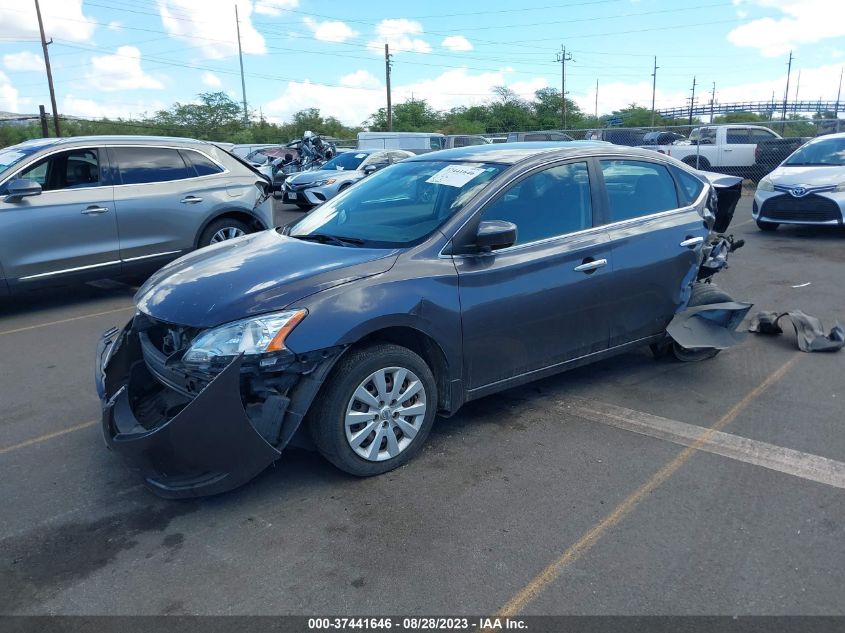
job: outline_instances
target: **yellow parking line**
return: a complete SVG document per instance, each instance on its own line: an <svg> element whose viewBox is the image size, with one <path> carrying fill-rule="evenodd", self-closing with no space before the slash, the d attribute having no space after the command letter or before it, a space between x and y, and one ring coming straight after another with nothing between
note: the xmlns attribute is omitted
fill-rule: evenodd
<svg viewBox="0 0 845 633"><path fill-rule="evenodd" d="M510 617L519 613L532 601L552 582L557 579L566 567L576 561L592 547L605 533L616 525L646 497L668 479L703 445L716 433L733 421L752 402L774 383L781 379L801 355L797 352L795 355L745 396L713 425L706 430L688 447L683 450L671 461L658 471L644 484L631 494L535 577L509 600L499 611L499 617Z"/></svg>
<svg viewBox="0 0 845 633"><path fill-rule="evenodd" d="M0 449L0 455L30 446L64 435L93 426L99 423L99 420L92 420L61 430L45 434L38 437L9 446Z"/></svg>
<svg viewBox="0 0 845 633"><path fill-rule="evenodd" d="M41 328L65 323L83 319L106 315L128 310L135 308L131 305L123 307L96 313L88 314L40 324L13 329L4 331L0 331L0 336L22 332Z"/></svg>

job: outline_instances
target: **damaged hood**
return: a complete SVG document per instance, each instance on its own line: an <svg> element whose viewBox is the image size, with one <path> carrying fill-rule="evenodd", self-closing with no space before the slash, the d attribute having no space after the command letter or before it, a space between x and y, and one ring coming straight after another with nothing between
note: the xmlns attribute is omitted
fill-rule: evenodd
<svg viewBox="0 0 845 633"><path fill-rule="evenodd" d="M158 320L192 327L207 328L254 315L283 309L307 296L331 287L387 271L395 261L399 251L337 246L299 240L281 235L276 230L268 230L201 249L174 261L157 272L136 293L135 302L138 309Z"/></svg>

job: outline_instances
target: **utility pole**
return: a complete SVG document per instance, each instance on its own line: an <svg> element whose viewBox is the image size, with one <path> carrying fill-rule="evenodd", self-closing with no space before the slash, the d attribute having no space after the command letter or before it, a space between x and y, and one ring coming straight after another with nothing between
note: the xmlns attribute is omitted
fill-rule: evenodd
<svg viewBox="0 0 845 633"><path fill-rule="evenodd" d="M595 103L595 113L596 125L598 128L598 98L599 82L598 77L596 81Z"/></svg>
<svg viewBox="0 0 845 633"><path fill-rule="evenodd" d="M801 71L799 68L798 78L797 78L795 94L793 109L793 113L797 112L798 104L798 97L800 85Z"/></svg>
<svg viewBox="0 0 845 633"><path fill-rule="evenodd" d="M656 76L658 68L657 63L657 59L655 55L654 60L654 66L652 75L653 79L652 104L651 111L652 109L651 126L653 128L655 124L655 107L656 85Z"/></svg>
<svg viewBox="0 0 845 633"><path fill-rule="evenodd" d="M248 123L248 113L244 73L241 40L239 25L238 8L236 3L235 7L236 25L238 43L238 47L240 67L240 71L242 86L243 110L243 117L244 123Z"/></svg>
<svg viewBox="0 0 845 633"><path fill-rule="evenodd" d="M391 100L391 73L392 67L391 56L389 52L389 45L385 42L385 61L386 83L387 109L387 125L388 131L392 131L393 127L393 120Z"/></svg>
<svg viewBox="0 0 845 633"><path fill-rule="evenodd" d="M844 68L840 70L840 77L839 84L835 106L834 113L834 119L838 118L838 109L840 100L842 84L843 72Z"/></svg>
<svg viewBox="0 0 845 633"><path fill-rule="evenodd" d="M693 122L693 111L695 100L696 77L694 76L691 92L689 114L689 126L692 126Z"/></svg>
<svg viewBox="0 0 845 633"><path fill-rule="evenodd" d="M54 126L56 137L61 137L60 127L51 68L48 50L48 44L52 43L52 39L47 43L44 28L40 9L39 0L34 0L40 32L41 43L44 57L52 108L54 122Z"/></svg>
<svg viewBox="0 0 845 633"><path fill-rule="evenodd" d="M791 72L791 66L793 59L792 51L790 51L788 65L788 70L787 74L786 85L783 102L782 109L782 133L785 128L786 113L788 96L789 92L789 83Z"/></svg>
<svg viewBox="0 0 845 633"><path fill-rule="evenodd" d="M712 88L710 104L710 120L709 122L712 126L713 122L714 114L715 94L716 84L714 80Z"/></svg>
<svg viewBox="0 0 845 633"><path fill-rule="evenodd" d="M561 99L562 103L561 112L561 125L562 129L566 129L566 113L567 109L566 105L565 74L565 66L567 61L574 61L570 53L567 53L565 47L561 44L561 51L557 53L556 59L561 65L562 74L561 75Z"/></svg>

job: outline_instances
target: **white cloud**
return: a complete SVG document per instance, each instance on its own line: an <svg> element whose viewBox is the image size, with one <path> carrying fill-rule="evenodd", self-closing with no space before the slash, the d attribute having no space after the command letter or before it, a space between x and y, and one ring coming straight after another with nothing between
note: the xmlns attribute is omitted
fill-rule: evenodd
<svg viewBox="0 0 845 633"><path fill-rule="evenodd" d="M165 30L172 36L182 39L199 48L204 57L212 59L219 59L237 54L238 50L236 27L234 16L234 3L238 8L243 52L247 54L266 54L265 38L255 29L251 21L253 6L251 0L237 0L233 3L219 1L213 2L206 0L158 0L159 13Z"/></svg>
<svg viewBox="0 0 845 633"><path fill-rule="evenodd" d="M145 73L141 66L141 54L138 48L131 46L122 46L117 49L116 54L92 57L91 61L92 69L86 77L90 85L99 90L108 92L143 89L163 89L164 85L157 79Z"/></svg>
<svg viewBox="0 0 845 633"><path fill-rule="evenodd" d="M388 44L391 52L413 51L420 53L429 53L433 49L425 40L414 37L423 33L422 25L418 22L402 18L397 19L385 19L378 23L375 30L376 34L374 39L369 42L368 47L375 52L383 52L384 44Z"/></svg>
<svg viewBox="0 0 845 633"><path fill-rule="evenodd" d="M325 115L335 116L347 125L358 125L379 109L385 106L385 88L383 82L367 71L360 70L340 78L341 87L322 86L308 82L289 82L278 98L264 105L263 111L270 120L289 120L295 112L307 106L317 108ZM436 110L446 110L456 106L485 103L493 98L491 87L505 84L524 98L532 98L535 91L547 85L545 78L536 78L512 83L508 82L504 71L473 74L462 68L447 71L433 78L407 84L393 85L393 104L401 103L412 98L425 99Z"/></svg>
<svg viewBox="0 0 845 633"><path fill-rule="evenodd" d="M4 73L0 72L0 111L13 112L19 112L20 103L18 90L13 87L9 79Z"/></svg>
<svg viewBox="0 0 845 633"><path fill-rule="evenodd" d="M473 50L473 47L467 38L461 35L457 35L453 36L448 36L442 41L441 46L451 51L460 52Z"/></svg>
<svg viewBox="0 0 845 633"><path fill-rule="evenodd" d="M320 22L309 17L305 17L303 21L308 28L314 33L315 39L322 41L335 42L343 42L358 35L359 34L343 22L333 20Z"/></svg>
<svg viewBox="0 0 845 633"><path fill-rule="evenodd" d="M828 39L845 37L845 2L830 0L745 0L744 5L773 10L780 13L774 17L769 16L753 20L730 31L727 39L736 46L756 48L765 56L776 56L783 55L803 44L813 43Z"/></svg>
<svg viewBox="0 0 845 633"><path fill-rule="evenodd" d="M133 118L140 119L146 115L150 115L159 110L165 109L167 105L160 101L152 101L146 100L133 103L110 103L99 99L95 100L77 97L69 93L60 104L60 113L69 116L77 116L85 118L117 118L128 119Z"/></svg>
<svg viewBox="0 0 845 633"><path fill-rule="evenodd" d="M82 11L82 0L41 0L40 5L46 36L79 42L90 41L95 29L94 19L84 15ZM40 37L36 13L31 3L4 0L0 6L0 22L3 26L2 33L5 38L19 39Z"/></svg>
<svg viewBox="0 0 845 633"><path fill-rule="evenodd" d="M255 12L258 14L272 16L280 16L285 10L294 9L299 6L299 0L257 0L255 4Z"/></svg>
<svg viewBox="0 0 845 633"><path fill-rule="evenodd" d="M340 83L345 87L375 89L381 88L381 83L376 77L366 70L359 70L355 72L345 75L340 78Z"/></svg>
<svg viewBox="0 0 845 633"><path fill-rule="evenodd" d="M44 72L45 68L44 61L42 56L28 51L22 51L18 53L7 54L3 56L3 64L6 69L10 71L24 72L28 71L39 72Z"/></svg>
<svg viewBox="0 0 845 633"><path fill-rule="evenodd" d="M210 87L214 88L218 88L222 87L222 82L220 78L215 74L209 71L205 71L201 76L201 80L204 85Z"/></svg>

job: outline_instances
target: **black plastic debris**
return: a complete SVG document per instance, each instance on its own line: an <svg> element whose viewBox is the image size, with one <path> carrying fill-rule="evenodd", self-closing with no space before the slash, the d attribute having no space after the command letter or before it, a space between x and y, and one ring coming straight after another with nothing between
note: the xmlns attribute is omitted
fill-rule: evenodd
<svg viewBox="0 0 845 633"><path fill-rule="evenodd" d="M667 333L682 347L688 349L708 348L725 349L732 346L741 341L745 334L741 332L736 332L736 328L751 308L752 304L736 302L725 302L691 307L676 315L667 327Z"/></svg>
<svg viewBox="0 0 845 633"><path fill-rule="evenodd" d="M794 310L783 313L764 311L758 312L752 320L748 330L755 333L775 335L783 333L779 320L788 316L796 332L798 346L801 351L808 352L826 351L830 352L837 351L845 346L845 330L837 320L829 334L825 334L823 327L819 319L806 314L799 310Z"/></svg>

